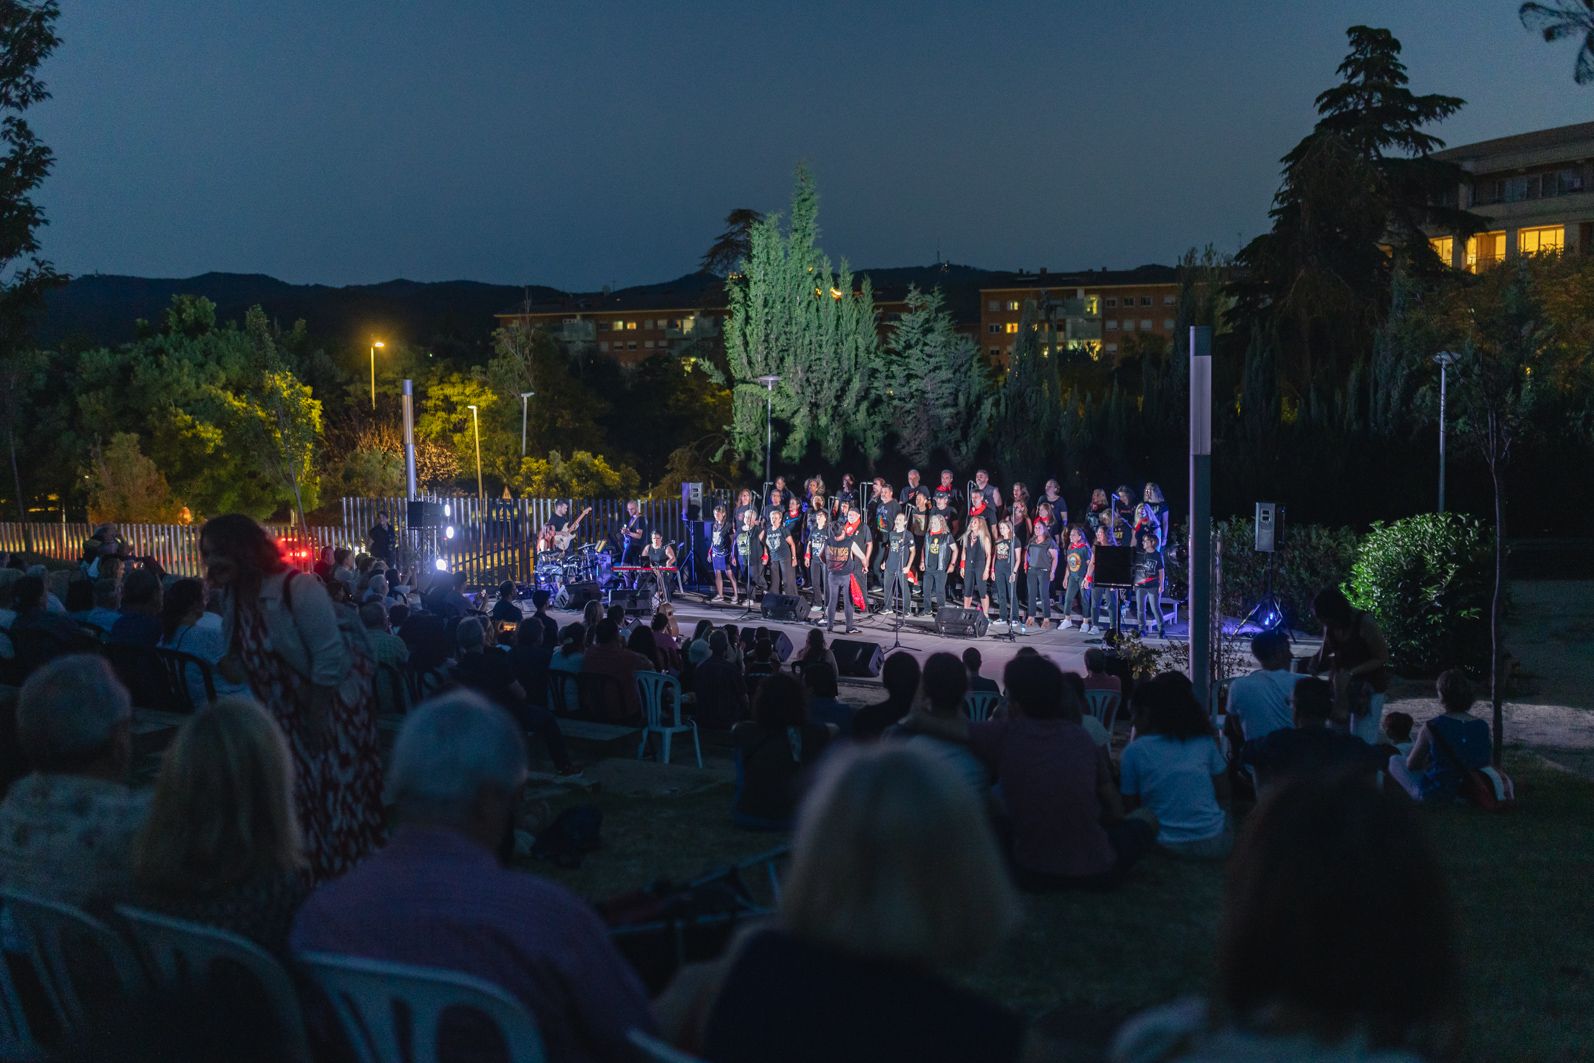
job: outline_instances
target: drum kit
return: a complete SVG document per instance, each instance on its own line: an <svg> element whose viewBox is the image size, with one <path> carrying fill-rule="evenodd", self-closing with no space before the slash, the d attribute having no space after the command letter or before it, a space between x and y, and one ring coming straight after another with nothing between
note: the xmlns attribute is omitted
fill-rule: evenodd
<svg viewBox="0 0 1594 1063"><path fill-rule="evenodd" d="M538 562L534 569L534 580L537 587L555 594L573 584L587 582L594 583L602 590L614 580L614 559L606 549L600 549L598 545L589 543Z"/></svg>

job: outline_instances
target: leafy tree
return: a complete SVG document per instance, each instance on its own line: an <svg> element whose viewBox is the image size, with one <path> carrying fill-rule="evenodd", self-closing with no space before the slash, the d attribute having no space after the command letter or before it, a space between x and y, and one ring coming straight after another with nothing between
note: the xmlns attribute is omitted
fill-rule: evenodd
<svg viewBox="0 0 1594 1063"><path fill-rule="evenodd" d="M899 453L918 465L929 461L933 451L943 449L960 468L973 462L984 441L985 420L989 415L989 379L980 353L972 339L957 332L939 289L926 293L912 287L906 297L907 309L895 324L886 345L885 390Z"/></svg>
<svg viewBox="0 0 1594 1063"><path fill-rule="evenodd" d="M36 72L61 42L53 30L59 11L55 0L30 3L19 0L0 0L0 129L5 151L0 156L0 281L0 425L10 457L15 506L19 521L28 519L18 455L24 385L36 366L23 354L31 324L47 288L64 280L48 261L39 258L38 229L45 224L44 212L31 198L53 166L53 154L36 136L23 115L50 94Z"/></svg>
<svg viewBox="0 0 1594 1063"><path fill-rule="evenodd" d="M1554 42L1565 38L1581 36L1582 40L1577 56L1574 73L1575 82L1580 85L1594 83L1594 0L1553 0L1552 3L1526 2L1519 9L1519 17L1525 26L1539 29L1545 42Z"/></svg>
<svg viewBox="0 0 1594 1063"><path fill-rule="evenodd" d="M723 277L732 274L749 254L751 229L764 219L761 212L747 208L737 208L729 212L725 219L726 228L710 246L700 263L700 270Z"/></svg>
<svg viewBox="0 0 1594 1063"><path fill-rule="evenodd" d="M567 459L556 449L545 458L528 457L521 462L519 472L512 484L513 489L526 496L594 498L635 495L639 480L635 470L625 465L613 466L602 457L585 450L577 450Z"/></svg>
<svg viewBox="0 0 1594 1063"><path fill-rule="evenodd" d="M140 449L138 435L127 432L112 434L108 445L93 448L90 459L88 516L91 522L113 521L131 523L166 523L175 520L180 509L162 472Z"/></svg>

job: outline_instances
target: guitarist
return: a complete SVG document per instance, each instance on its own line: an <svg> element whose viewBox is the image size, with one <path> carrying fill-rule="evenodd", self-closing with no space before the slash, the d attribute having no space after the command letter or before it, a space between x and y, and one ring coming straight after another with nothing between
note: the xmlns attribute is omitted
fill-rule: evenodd
<svg viewBox="0 0 1594 1063"><path fill-rule="evenodd" d="M638 501L632 500L627 503L627 518L621 529L622 565L638 565L647 535L645 523L640 513L640 507Z"/></svg>
<svg viewBox="0 0 1594 1063"><path fill-rule="evenodd" d="M570 506L568 502L562 500L555 504L555 513L550 523L553 529L553 542L555 549L566 553L574 542L580 526L585 517L592 512L591 507L587 507L572 521L568 516Z"/></svg>

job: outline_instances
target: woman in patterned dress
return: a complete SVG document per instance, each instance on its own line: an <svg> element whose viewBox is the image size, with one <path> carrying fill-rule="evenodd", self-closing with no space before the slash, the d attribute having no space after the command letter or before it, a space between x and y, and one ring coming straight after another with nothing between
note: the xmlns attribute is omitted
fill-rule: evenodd
<svg viewBox="0 0 1594 1063"><path fill-rule="evenodd" d="M376 730L372 658L366 645L340 628L333 604L320 580L286 566L266 530L247 516L233 514L209 520L201 532L200 547L209 582L224 592L223 621L227 653L219 667L226 678L246 683L282 729L294 761L295 801L312 878L318 882L334 878L355 865L383 841L382 770Z"/></svg>

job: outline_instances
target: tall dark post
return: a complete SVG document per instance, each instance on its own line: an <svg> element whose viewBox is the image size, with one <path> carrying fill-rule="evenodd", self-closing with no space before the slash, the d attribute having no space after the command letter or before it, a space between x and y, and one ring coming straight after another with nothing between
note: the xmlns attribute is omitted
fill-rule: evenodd
<svg viewBox="0 0 1594 1063"><path fill-rule="evenodd" d="M1196 695L1210 713L1212 632L1211 585L1212 557L1211 494L1212 363L1211 353L1212 331L1210 326L1190 326L1190 446L1189 505L1190 523L1189 562L1189 645L1191 677Z"/></svg>

